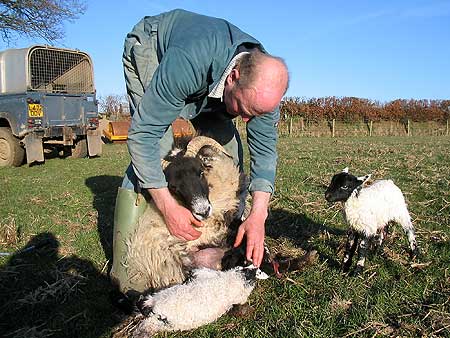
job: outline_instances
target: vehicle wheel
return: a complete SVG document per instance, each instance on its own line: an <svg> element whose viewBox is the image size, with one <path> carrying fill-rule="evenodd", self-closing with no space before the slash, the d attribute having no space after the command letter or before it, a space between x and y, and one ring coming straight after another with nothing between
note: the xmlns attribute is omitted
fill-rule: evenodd
<svg viewBox="0 0 450 338"><path fill-rule="evenodd" d="M72 154L72 147L70 146L64 146L58 149L58 155L63 158L66 158L71 156Z"/></svg>
<svg viewBox="0 0 450 338"><path fill-rule="evenodd" d="M75 143L75 147L72 150L72 157L75 158L83 158L87 157L88 153L87 144L87 140L85 139L80 139L79 141Z"/></svg>
<svg viewBox="0 0 450 338"><path fill-rule="evenodd" d="M25 152L24 148L20 144L19 139L15 137L12 133L10 128L4 127L0 127L0 167L13 166L19 166L23 163Z"/></svg>

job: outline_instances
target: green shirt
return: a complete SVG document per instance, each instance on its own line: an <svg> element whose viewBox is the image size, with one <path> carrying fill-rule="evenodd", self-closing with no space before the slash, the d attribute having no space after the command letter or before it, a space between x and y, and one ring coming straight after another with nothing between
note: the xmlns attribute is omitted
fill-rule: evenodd
<svg viewBox="0 0 450 338"><path fill-rule="evenodd" d="M263 48L261 43L225 20L201 15L178 9L157 16L146 17L129 33L125 42L125 51L131 50L140 57L135 57L138 68L144 69L143 73L145 78L146 57L145 53L157 25L157 56L159 64L147 86L140 102L133 114L131 127L129 132L128 145L134 170L142 188L159 188L167 186L160 164L159 141L173 121L180 116L187 119L192 119L198 115L206 105L210 105L214 100L208 100L208 94L215 87L228 64L241 46ZM264 191L272 193L274 189L277 155L276 147L277 135L276 125L279 118L279 109L273 112L252 118L247 124L247 138L250 154L250 191ZM215 100L219 104L224 105L220 100Z"/></svg>

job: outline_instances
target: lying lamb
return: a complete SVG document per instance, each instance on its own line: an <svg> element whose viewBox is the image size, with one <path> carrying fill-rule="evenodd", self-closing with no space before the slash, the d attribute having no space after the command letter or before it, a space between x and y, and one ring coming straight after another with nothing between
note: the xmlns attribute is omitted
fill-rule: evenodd
<svg viewBox="0 0 450 338"><path fill-rule="evenodd" d="M173 286L162 290L141 300L138 306L144 317L133 331L132 337L137 338L148 337L163 331L181 331L194 329L213 322L231 309L233 305L245 303L254 288L256 279L264 279L268 276L260 270L251 265L243 268L239 267L225 271L220 271L204 268L193 270L185 283Z"/></svg>
<svg viewBox="0 0 450 338"><path fill-rule="evenodd" d="M363 177L356 177L348 173L348 168L345 168L341 173L334 175L328 188L325 193L325 197L328 202L335 202L342 201L344 208L344 215L349 227L347 242L343 262L343 271L347 272L351 265L352 258L358 244L359 237L362 236L358 250L358 260L355 274L360 273L364 267L365 259L369 241L378 235L378 241L381 246L384 237L385 228L390 221L395 221L401 225L407 236L409 243L412 257L416 256L418 252L413 226L407 208L404 197L400 189L394 184L392 180L380 180L373 183L371 186L362 186L369 179L371 175L367 175Z"/></svg>

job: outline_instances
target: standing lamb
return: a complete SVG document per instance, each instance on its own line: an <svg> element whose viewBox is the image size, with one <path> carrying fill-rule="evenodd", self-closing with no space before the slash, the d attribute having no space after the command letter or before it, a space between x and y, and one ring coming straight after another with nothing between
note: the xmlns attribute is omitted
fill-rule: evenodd
<svg viewBox="0 0 450 338"><path fill-rule="evenodd" d="M400 224L405 232L408 239L412 258L418 254L418 249L415 237L414 230L404 197L400 189L394 184L392 180L383 180L375 181L371 186L362 186L369 179L371 175L367 175L362 177L356 177L348 173L348 168L345 168L342 172L334 175L328 188L325 193L325 197L328 202L343 202L343 206L344 216L349 226L348 235L343 262L343 271L347 272L351 265L352 258L358 244L358 240L360 236L362 237L358 249L358 260L355 274L360 273L364 266L369 240L373 239L378 235L378 239L380 246L383 240L385 228L391 220Z"/></svg>

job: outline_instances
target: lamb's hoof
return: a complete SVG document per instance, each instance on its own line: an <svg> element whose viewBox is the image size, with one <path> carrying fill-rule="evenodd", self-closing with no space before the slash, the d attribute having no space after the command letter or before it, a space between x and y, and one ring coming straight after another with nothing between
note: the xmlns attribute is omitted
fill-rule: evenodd
<svg viewBox="0 0 450 338"><path fill-rule="evenodd" d="M345 264L345 263L341 265L341 269L340 270L342 273L347 274L349 272L350 268L350 264Z"/></svg>
<svg viewBox="0 0 450 338"><path fill-rule="evenodd" d="M416 259L420 256L420 251L418 247L415 247L410 253L410 258L411 260Z"/></svg>
<svg viewBox="0 0 450 338"><path fill-rule="evenodd" d="M247 318L255 312L255 308L247 304L235 304L228 313L230 315L235 317L246 318Z"/></svg>
<svg viewBox="0 0 450 338"><path fill-rule="evenodd" d="M353 277L357 277L361 275L363 271L363 267L362 267L358 265L354 270L352 274Z"/></svg>

